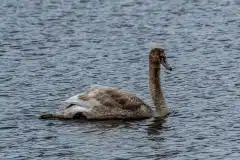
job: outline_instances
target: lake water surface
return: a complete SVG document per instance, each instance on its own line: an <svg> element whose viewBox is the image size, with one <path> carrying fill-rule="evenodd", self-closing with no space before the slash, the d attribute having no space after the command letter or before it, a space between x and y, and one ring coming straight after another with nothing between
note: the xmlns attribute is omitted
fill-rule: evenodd
<svg viewBox="0 0 240 160"><path fill-rule="evenodd" d="M225 159L238 160L240 156L240 29L240 4L238 0L196 0L192 1L184 0L104 0L39 0L35 1L27 0L1 0L0 5L0 140L0 159L24 160L29 159L74 159L93 160L98 159L121 160L155 160L162 159L171 160L175 159L184 160L206 160ZM165 97L170 109L170 116L164 121L150 119L139 121L99 121L84 122L76 120L69 121L37 119L40 113L56 112L61 101L73 95L83 91L93 84L118 87L136 94L151 105L151 101L148 91L148 56L149 48L148 44L153 41L163 44L167 54L169 63L174 68L172 72L162 70L162 85L164 89Z"/></svg>

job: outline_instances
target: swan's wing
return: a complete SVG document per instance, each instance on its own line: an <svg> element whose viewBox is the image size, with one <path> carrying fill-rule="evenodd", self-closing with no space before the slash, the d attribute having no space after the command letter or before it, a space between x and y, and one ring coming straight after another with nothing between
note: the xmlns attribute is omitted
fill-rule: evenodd
<svg viewBox="0 0 240 160"><path fill-rule="evenodd" d="M98 88L91 88L85 92L71 97L63 102L60 106L60 110L66 109L72 106L72 105L76 105L81 106L87 109L91 109L93 107L102 107L100 106L119 108L133 111L139 109L142 105L147 106L149 106L141 100L134 94L120 90L119 88L100 88L96 87Z"/></svg>
<svg viewBox="0 0 240 160"><path fill-rule="evenodd" d="M112 105L120 105L115 103L114 103L113 99L105 92L108 91L115 91L119 90L118 88L104 87L106 88L94 87L96 88L91 87L86 91L82 93L75 95L62 102L60 106L59 105L59 110L63 110L68 108L74 105L82 106L83 107L89 109L94 106L98 106L102 104L99 103L105 104Z"/></svg>
<svg viewBox="0 0 240 160"><path fill-rule="evenodd" d="M138 109L142 107L140 106L148 106L134 94L126 92L120 91L119 92L119 96L113 98L124 107L122 108L124 109L131 110L133 111Z"/></svg>
<svg viewBox="0 0 240 160"><path fill-rule="evenodd" d="M142 101L135 95L134 94L122 91L120 89L116 88L102 88L97 92L100 94L96 94L95 97L99 102L105 106L110 107L115 107L122 108L122 109L134 111L138 109L143 105L147 105Z"/></svg>

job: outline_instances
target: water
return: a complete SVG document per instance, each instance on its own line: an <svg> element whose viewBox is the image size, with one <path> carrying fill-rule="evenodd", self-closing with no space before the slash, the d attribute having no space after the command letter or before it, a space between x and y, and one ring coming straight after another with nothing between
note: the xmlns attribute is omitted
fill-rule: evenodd
<svg viewBox="0 0 240 160"><path fill-rule="evenodd" d="M1 0L0 5L0 83L0 155L1 159L42 159L99 159L126 160L183 159L187 160L198 159L240 159L240 116L239 112L240 102L240 3L236 0L209 1L165 0L160 1L156 0L149 1L143 0L102 1L52 0L35 1L25 0L18 1L14 0L7 1ZM93 84L118 87L135 93L147 102L151 102L147 84L149 41L163 43L166 50L169 62L175 69L171 72L163 70L162 75L162 81L166 99L170 109L170 116L164 121L150 119L139 121L119 121L85 122L79 121L41 120L37 116L42 113L55 112L59 103L63 100L75 94L83 91Z"/></svg>

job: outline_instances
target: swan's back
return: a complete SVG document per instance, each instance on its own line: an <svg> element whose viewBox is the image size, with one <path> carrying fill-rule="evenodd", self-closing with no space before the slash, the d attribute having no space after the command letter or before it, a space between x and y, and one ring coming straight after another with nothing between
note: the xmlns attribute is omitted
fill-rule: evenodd
<svg viewBox="0 0 240 160"><path fill-rule="evenodd" d="M121 90L117 88L91 88L83 93L72 97L66 100L60 110L56 113L57 117L64 118L72 118L77 116L75 115L81 115L88 119L132 119L147 118L152 116L152 112L151 108L142 101L135 95Z"/></svg>

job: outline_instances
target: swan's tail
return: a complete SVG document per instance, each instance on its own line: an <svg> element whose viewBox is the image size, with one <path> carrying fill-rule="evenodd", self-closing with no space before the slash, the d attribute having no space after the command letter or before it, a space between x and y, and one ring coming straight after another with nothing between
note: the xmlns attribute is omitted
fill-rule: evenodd
<svg viewBox="0 0 240 160"><path fill-rule="evenodd" d="M48 119L52 118L63 119L85 119L87 118L84 113L87 113L89 110L83 107L78 105L74 105L70 104L71 105L64 108L66 109L63 109L59 111L58 111L54 114L44 114L40 115L39 119Z"/></svg>
<svg viewBox="0 0 240 160"><path fill-rule="evenodd" d="M42 114L42 116L41 114L39 118L42 119L56 118L59 118L54 114Z"/></svg>

